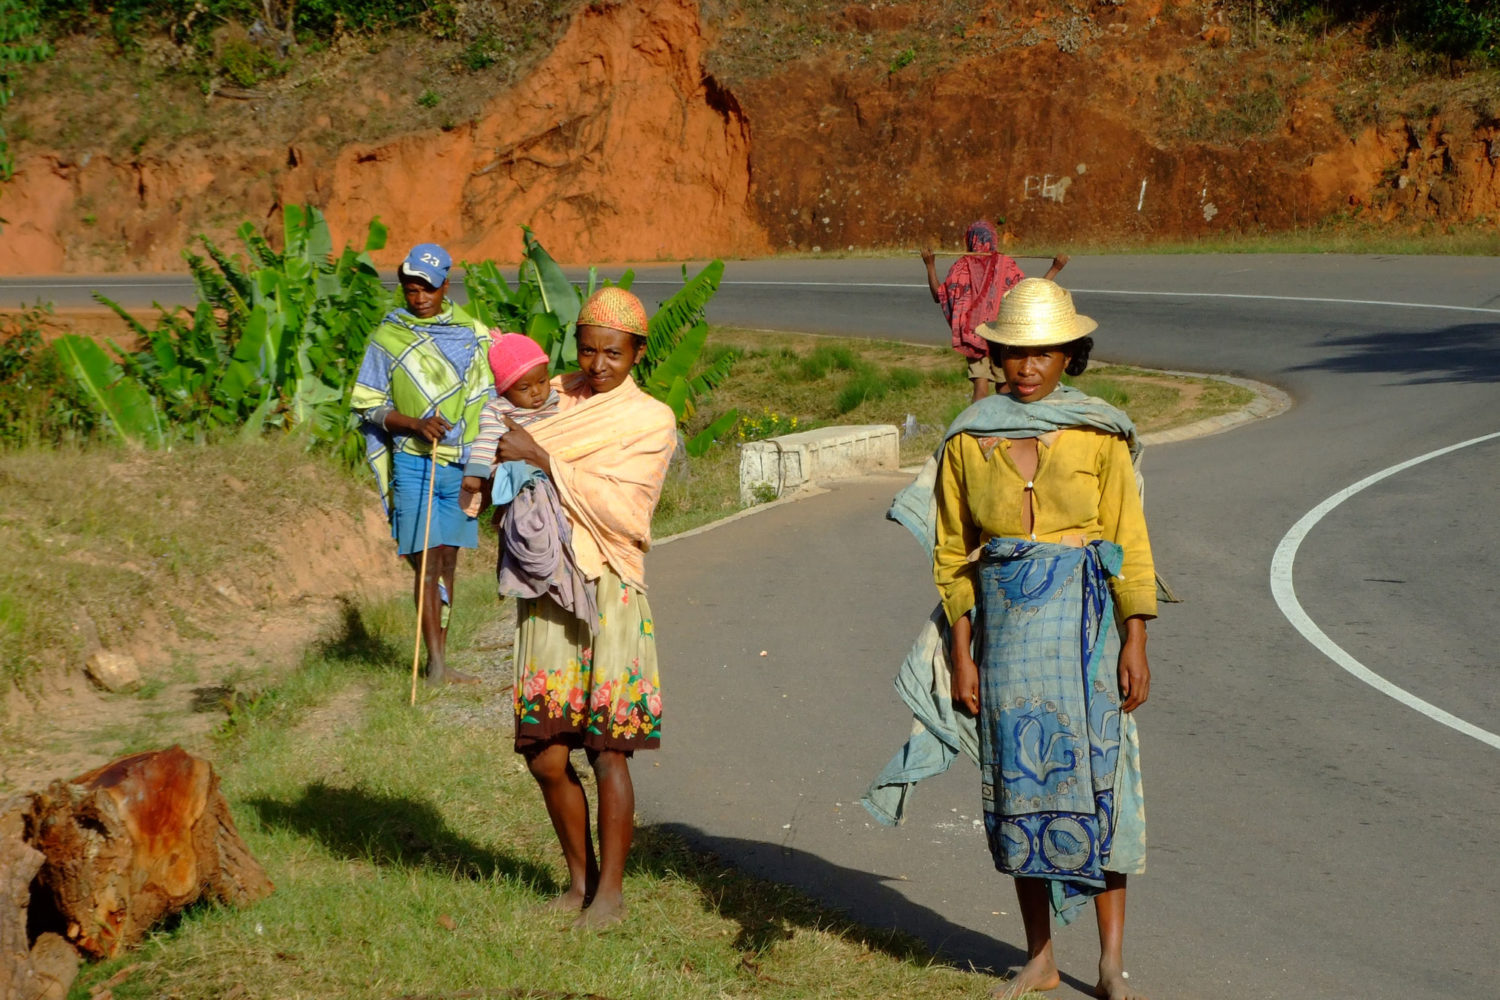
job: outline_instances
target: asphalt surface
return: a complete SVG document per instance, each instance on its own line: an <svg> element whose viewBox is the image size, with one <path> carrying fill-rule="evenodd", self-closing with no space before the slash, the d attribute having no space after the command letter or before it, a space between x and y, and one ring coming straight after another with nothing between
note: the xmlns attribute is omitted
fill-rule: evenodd
<svg viewBox="0 0 1500 1000"><path fill-rule="evenodd" d="M1313 646L1272 597L1272 560L1298 519L1342 490L1396 464L1500 429L1500 260L1470 258L1205 256L1075 258L1063 275L1083 311L1100 320L1095 356L1106 360L1241 375L1277 385L1295 399L1289 413L1219 435L1147 450L1147 506L1157 564L1183 599L1151 626L1152 699L1140 712L1151 845L1148 874L1131 880L1127 958L1133 981L1152 998L1486 998L1500 997L1500 850L1500 750L1360 681ZM878 827L855 801L910 728L889 682L937 595L918 546L882 514L904 477L860 479L658 547L647 561L669 701L665 749L635 769L642 821L667 825L753 872L798 885L868 924L917 933L949 960L998 971L1018 963L1024 939L1008 880L993 872L980 827L976 769L964 762L915 790L909 822L896 830ZM1330 509L1299 541L1290 584L1307 619L1368 670L1489 735L1500 733L1500 659L1487 627L1495 620L1500 438L1490 438L1388 476ZM731 262L711 318L747 326L946 342L915 256L909 260ZM1086 994L1098 947L1088 918L1057 934L1064 998ZM0 304L74 294L0 279ZM637 291L668 295L676 268L639 268ZM124 302L171 301L172 284L109 290ZM776 927L746 927L752 940L776 934Z"/></svg>
<svg viewBox="0 0 1500 1000"><path fill-rule="evenodd" d="M1096 355L1109 360L1242 375L1280 386L1296 401L1289 413L1221 435L1152 449L1146 455L1148 511L1158 563L1182 598L1152 626L1153 698L1141 711L1151 848L1149 873L1132 881L1127 948L1134 982L1153 998L1492 998L1500 994L1500 883L1492 834L1500 827L1500 750L1455 732L1349 676L1292 627L1271 596L1270 561L1289 528L1323 500L1391 464L1500 429L1500 313L1309 301L1328 298L1499 309L1500 263L1493 260L1209 257L1075 260L1064 273L1083 310L1099 320ZM936 596L918 546L882 514L902 478L866 479L658 548L647 570L673 705L664 754L640 780L641 811L763 875L798 884L869 923L916 932L953 960L1001 970L1017 963L1024 940L1009 884L992 870L979 826L975 769L964 763L918 789L905 827L879 828L854 801L908 732L889 681ZM1339 645L1388 680L1492 733L1500 732L1499 659L1486 627L1495 615L1500 438L1418 465L1357 494L1325 516L1301 544L1292 579L1305 612ZM748 325L942 341L946 335L915 261L732 264L728 284L715 302L715 319ZM1091 920L1058 933L1066 997L1088 992L1098 951Z"/></svg>

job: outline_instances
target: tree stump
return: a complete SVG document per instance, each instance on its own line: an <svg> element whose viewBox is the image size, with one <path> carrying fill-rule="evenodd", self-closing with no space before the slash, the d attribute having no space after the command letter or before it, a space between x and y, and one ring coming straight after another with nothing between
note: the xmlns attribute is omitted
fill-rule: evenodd
<svg viewBox="0 0 1500 1000"><path fill-rule="evenodd" d="M238 833L210 763L175 748L132 755L33 795L25 839L43 856L31 904L39 911L55 911L57 928L33 926L33 930L57 929L80 951L97 958L113 957L138 941L154 922L203 898L241 906L270 894L272 885Z"/></svg>
<svg viewBox="0 0 1500 1000"><path fill-rule="evenodd" d="M0 805L0 1000L29 1000L39 994L41 987L31 959L28 932L28 911L32 881L44 862L43 856L24 841L25 817L32 803L30 795L13 796Z"/></svg>

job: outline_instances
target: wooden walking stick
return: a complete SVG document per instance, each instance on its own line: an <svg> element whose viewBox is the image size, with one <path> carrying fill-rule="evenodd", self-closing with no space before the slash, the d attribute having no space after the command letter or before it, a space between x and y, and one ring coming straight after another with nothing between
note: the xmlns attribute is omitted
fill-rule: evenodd
<svg viewBox="0 0 1500 1000"><path fill-rule="evenodd" d="M411 673L411 684L410 705L414 707L416 699L419 657L423 639L423 618L426 587L426 574L436 470L435 442L431 445L429 484L427 495L422 554L420 562L417 613L417 626Z"/></svg>

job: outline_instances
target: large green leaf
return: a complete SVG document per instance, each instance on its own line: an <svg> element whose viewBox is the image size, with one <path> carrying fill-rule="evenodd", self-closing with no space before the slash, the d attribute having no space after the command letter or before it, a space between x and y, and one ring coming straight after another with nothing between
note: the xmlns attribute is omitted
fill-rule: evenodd
<svg viewBox="0 0 1500 1000"><path fill-rule="evenodd" d="M723 383L728 376L733 366L740 359L737 351L729 350L690 380L690 389L695 397L709 391Z"/></svg>
<svg viewBox="0 0 1500 1000"><path fill-rule="evenodd" d="M699 321L689 328L677 343L670 354L659 362L646 377L643 387L649 393L659 399L679 380L687 383L706 342L708 331L707 322Z"/></svg>
<svg viewBox="0 0 1500 1000"><path fill-rule="evenodd" d="M364 249L366 253L382 249L387 245L388 229L377 217L369 223Z"/></svg>
<svg viewBox="0 0 1500 1000"><path fill-rule="evenodd" d="M136 379L126 376L95 342L77 335L69 334L57 339L54 348L62 364L95 405L109 427L123 440L131 444L157 446L161 443L162 429L157 408L149 393Z"/></svg>
<svg viewBox="0 0 1500 1000"><path fill-rule="evenodd" d="M702 457L716 441L733 430L739 419L738 409L732 409L715 420L686 443L686 450L690 457Z"/></svg>
<svg viewBox="0 0 1500 1000"><path fill-rule="evenodd" d="M707 305L719 287L724 271L723 261L717 259L708 263L698 274L687 280L682 288L662 304L650 319L647 356L644 363L647 373L664 359L670 356L685 333L704 318Z"/></svg>
<svg viewBox="0 0 1500 1000"><path fill-rule="evenodd" d="M280 266L282 256L277 254L267 241L259 235L253 223L246 221L239 226L236 233L245 244L253 263L260 268L268 268Z"/></svg>
<svg viewBox="0 0 1500 1000"><path fill-rule="evenodd" d="M322 213L314 207L289 204L283 208L283 228L286 249L283 258L298 258L314 264L324 264L331 260L333 253L331 232Z"/></svg>
<svg viewBox="0 0 1500 1000"><path fill-rule="evenodd" d="M526 323L524 332L540 345L549 356L549 371L555 374L566 367L568 363L576 363L576 344L574 345L572 358L565 362L564 353L568 345L567 340L554 315L544 312L538 312L531 315Z"/></svg>
<svg viewBox="0 0 1500 1000"><path fill-rule="evenodd" d="M339 389L329 385L313 375L306 375L295 385L288 408L288 420L294 426L314 424L319 418L320 410L331 404L342 403L344 393Z"/></svg>
<svg viewBox="0 0 1500 1000"><path fill-rule="evenodd" d="M562 328L567 329L575 325L581 304L578 291L568 279L556 262L537 240L529 227L522 226L526 261L532 266L540 289L545 310L553 314Z"/></svg>
<svg viewBox="0 0 1500 1000"><path fill-rule="evenodd" d="M151 334L147 327L135 318L116 302L97 291L92 291L92 295L95 300L106 306L118 315L141 340L150 340Z"/></svg>
<svg viewBox="0 0 1500 1000"><path fill-rule="evenodd" d="M671 408L679 425L689 415L688 390L688 385L686 380L680 377L675 379L662 395L657 397Z"/></svg>
<svg viewBox="0 0 1500 1000"><path fill-rule="evenodd" d="M489 328L500 330L514 330L523 324L518 323L520 288L514 294L494 261L471 262L466 260L460 263L464 273L463 284L471 313Z"/></svg>
<svg viewBox="0 0 1500 1000"><path fill-rule="evenodd" d="M242 412L258 408L266 401L276 380L276 364L279 353L280 324L273 319L264 305L257 305L252 311L244 333L221 382L222 396Z"/></svg>

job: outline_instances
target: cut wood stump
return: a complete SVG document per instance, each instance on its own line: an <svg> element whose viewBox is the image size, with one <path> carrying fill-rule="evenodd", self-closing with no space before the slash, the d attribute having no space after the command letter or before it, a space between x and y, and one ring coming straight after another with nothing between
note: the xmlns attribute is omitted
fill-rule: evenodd
<svg viewBox="0 0 1500 1000"><path fill-rule="evenodd" d="M31 958L31 946L28 934L28 910L32 883L44 860L42 855L24 842L25 818L32 804L32 796L17 795L0 804L0 1000L32 1000L42 995L44 987Z"/></svg>
<svg viewBox="0 0 1500 1000"><path fill-rule="evenodd" d="M58 781L32 797L26 839L43 857L31 902L77 949L94 958L113 957L140 940L152 923L205 898L233 905L245 905L271 893L273 886L239 835L211 764L174 747L125 757L66 782Z"/></svg>

